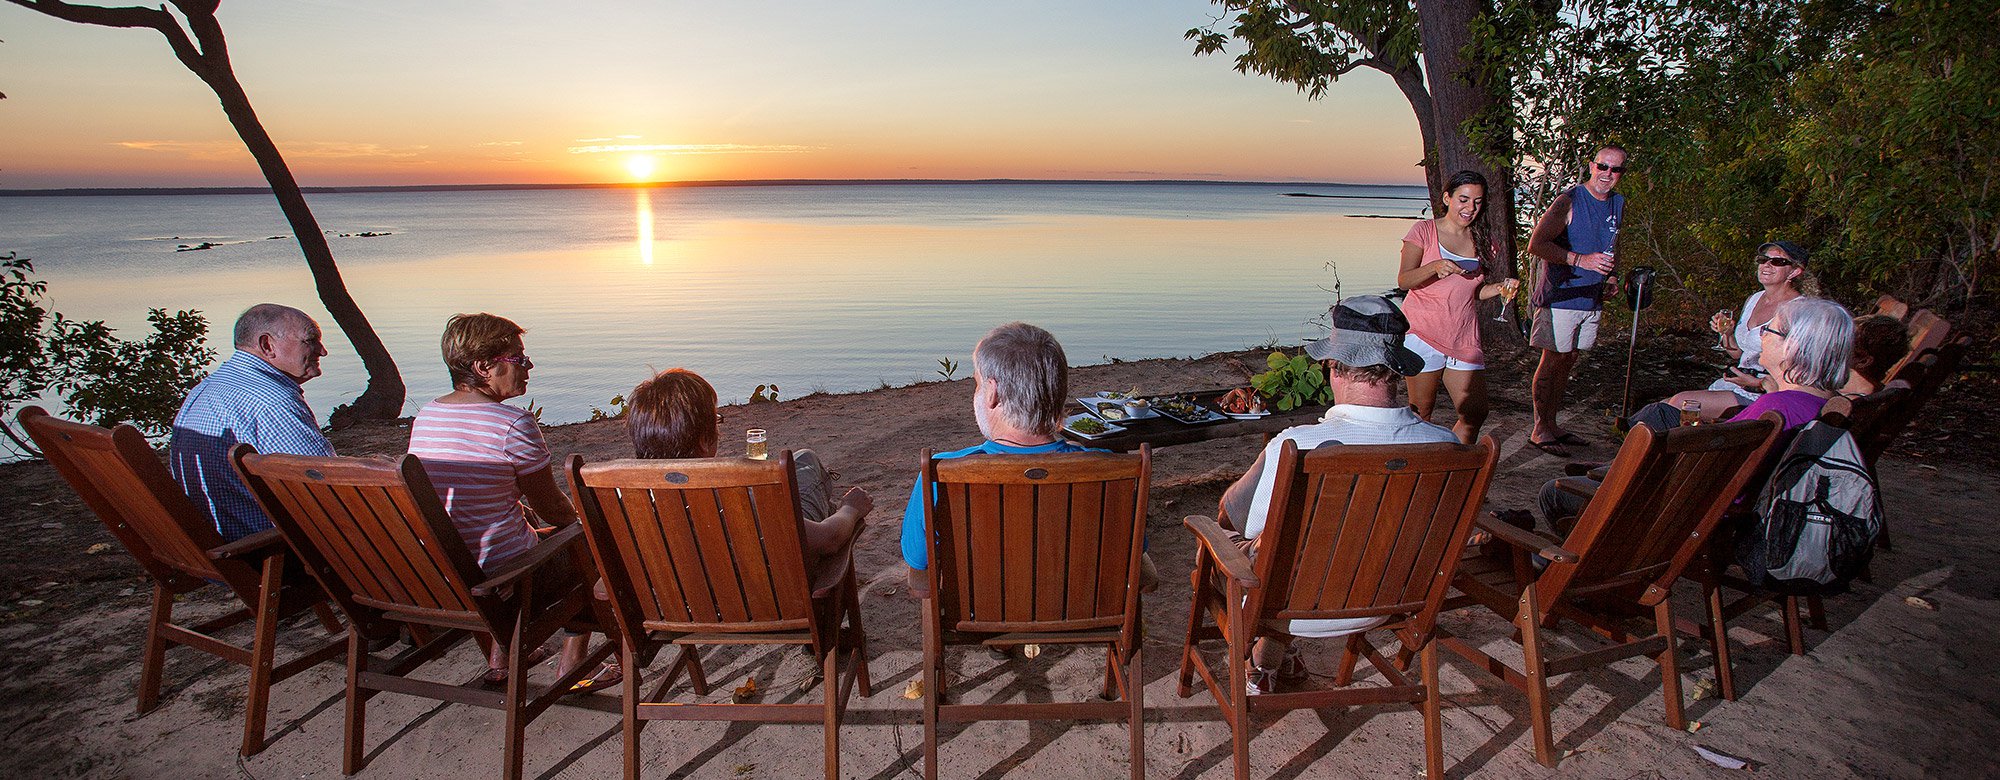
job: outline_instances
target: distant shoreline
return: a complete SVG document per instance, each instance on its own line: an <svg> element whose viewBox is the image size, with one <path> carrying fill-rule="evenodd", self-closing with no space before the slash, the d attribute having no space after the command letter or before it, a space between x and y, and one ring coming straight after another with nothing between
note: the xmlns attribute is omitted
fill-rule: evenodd
<svg viewBox="0 0 2000 780"><path fill-rule="evenodd" d="M306 194L510 191L604 189L655 189L707 187L918 185L926 186L1041 185L1112 186L1146 185L1331 187L1374 188L1384 190L1422 190L1422 185L1356 184L1333 182L1285 182L1186 180L944 179L774 179L766 180L721 180L653 183L649 184L613 183L557 184L449 184L421 185L319 186L302 187ZM159 187L109 188L0 189L0 197L216 195L271 195L269 187ZM1422 200L1428 196L1384 193L1380 198ZM1287 192L1289 197L1356 197Z"/></svg>

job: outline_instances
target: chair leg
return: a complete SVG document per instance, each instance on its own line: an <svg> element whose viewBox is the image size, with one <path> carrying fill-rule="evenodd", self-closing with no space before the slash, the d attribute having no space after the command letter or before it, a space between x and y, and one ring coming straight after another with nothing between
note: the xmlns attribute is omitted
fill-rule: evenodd
<svg viewBox="0 0 2000 780"><path fill-rule="evenodd" d="M507 668L508 672L504 703L505 713L504 720L503 775L504 780L522 780L524 759L525 705L528 668L525 662L527 651L522 633L527 614L516 615L515 625L506 642L508 650Z"/></svg>
<svg viewBox="0 0 2000 780"><path fill-rule="evenodd" d="M1141 672L1141 646L1136 642L1127 657L1123 672L1124 690L1129 700L1130 759L1132 780L1144 780L1146 765L1144 755L1145 727L1143 695L1143 684L1139 676Z"/></svg>
<svg viewBox="0 0 2000 780"><path fill-rule="evenodd" d="M1198 558L1194 573L1195 586L1193 590L1186 632L1180 658L1178 673L1177 695L1182 698L1188 698L1192 693L1192 682L1194 674L1193 664L1197 638L1204 609L1204 594L1201 584L1203 577L1201 553L1197 553Z"/></svg>
<svg viewBox="0 0 2000 780"><path fill-rule="evenodd" d="M872 697L872 685L869 675L866 634L862 624L861 615L858 604L858 587L855 583L851 566L847 576L847 618L850 631L854 638L853 652L854 662L857 666L856 677L857 687L862 697Z"/></svg>
<svg viewBox="0 0 2000 780"><path fill-rule="evenodd" d="M620 662L626 679L621 692L623 722L622 727L624 744L623 767L625 780L639 780L640 773L641 731L645 722L640 718L639 707L644 670L639 667L637 654L634 647L627 641L620 639Z"/></svg>
<svg viewBox="0 0 2000 780"><path fill-rule="evenodd" d="M1228 646L1229 689L1226 693L1231 703L1230 711L1225 714L1231 729L1232 751L1236 780L1249 780L1249 747L1251 722L1247 689L1248 668L1252 665L1251 653L1255 638L1250 632L1250 622L1243 608L1243 588L1232 580L1227 595L1227 610L1231 628Z"/></svg>
<svg viewBox="0 0 2000 780"><path fill-rule="evenodd" d="M1670 597L1661 600L1655 607L1656 631L1665 641L1664 648L1657 657L1662 676L1663 699L1666 711L1666 724L1677 729L1684 729L1686 725L1676 651L1677 644L1673 626L1672 602Z"/></svg>
<svg viewBox="0 0 2000 780"><path fill-rule="evenodd" d="M138 714L145 714L157 706L160 695L164 657L168 641L162 629L172 621L173 598L163 585L155 583L151 615L142 660L142 670L137 707Z"/></svg>
<svg viewBox="0 0 2000 780"><path fill-rule="evenodd" d="M1815 629L1823 632L1828 630L1823 601L1822 597L1815 595L1806 597L1806 603L1808 611L1808 624Z"/></svg>
<svg viewBox="0 0 2000 780"><path fill-rule="evenodd" d="M1116 643L1106 644L1107 655L1104 682L1099 698L1106 701L1114 701L1120 698L1119 694L1126 692L1117 677L1119 662L1119 649Z"/></svg>
<svg viewBox="0 0 2000 780"><path fill-rule="evenodd" d="M330 605L325 601L320 601L313 604L312 608L320 623L328 635L338 634L345 629Z"/></svg>
<svg viewBox="0 0 2000 780"><path fill-rule="evenodd" d="M838 681L840 649L836 646L826 649L822 659L824 714L823 720L825 777L829 780L839 780L839 753L840 699L845 689Z"/></svg>
<svg viewBox="0 0 2000 780"><path fill-rule="evenodd" d="M1707 606L1715 669L1720 695L1724 700L1733 701L1738 697L1733 677L1733 669L1721 596L1721 587L1712 580L1703 580L1702 585Z"/></svg>
<svg viewBox="0 0 2000 780"><path fill-rule="evenodd" d="M1342 687L1349 685L1353 679L1353 672L1361 652L1363 636L1359 633L1349 635L1346 641L1341 660L1334 682L1335 686Z"/></svg>
<svg viewBox="0 0 2000 780"><path fill-rule="evenodd" d="M1427 780L1441 780L1443 763L1441 712L1441 691L1439 676L1438 642L1434 639L1426 644L1420 653L1424 682L1425 696L1422 707L1424 720L1426 771Z"/></svg>
<svg viewBox="0 0 2000 780"><path fill-rule="evenodd" d="M1805 655L1803 632L1799 612L1799 599L1795 596L1784 596L1779 603L1782 613L1789 651L1794 655L1801 656Z"/></svg>
<svg viewBox="0 0 2000 780"><path fill-rule="evenodd" d="M1519 611L1514 622L1523 649L1525 673L1528 683L1526 689L1536 761L1553 769L1560 760L1554 748L1546 667L1541 650L1540 617L1536 604L1536 593L1532 582L1524 590L1519 603Z"/></svg>
<svg viewBox="0 0 2000 780"><path fill-rule="evenodd" d="M706 696L709 692L709 686L702 668L698 651L691 645L682 647L682 658L686 664L692 689L697 696Z"/></svg>
<svg viewBox="0 0 2000 780"><path fill-rule="evenodd" d="M245 724L240 756L253 756L263 749L275 650L283 556L272 555L265 558L262 567L259 593L254 615L254 636L251 649L250 678L246 695Z"/></svg>
<svg viewBox="0 0 2000 780"><path fill-rule="evenodd" d="M937 730L939 715L938 708L942 696L940 666L942 659L941 637L936 603L927 597L923 602L924 644L924 654L922 670L924 737L924 780L936 780L939 771Z"/></svg>
<svg viewBox="0 0 2000 780"><path fill-rule="evenodd" d="M349 633L348 641L349 645L345 710L343 764L343 774L352 776L365 766L366 759L363 747L367 693L360 688L360 676L368 661L365 641L359 630Z"/></svg>

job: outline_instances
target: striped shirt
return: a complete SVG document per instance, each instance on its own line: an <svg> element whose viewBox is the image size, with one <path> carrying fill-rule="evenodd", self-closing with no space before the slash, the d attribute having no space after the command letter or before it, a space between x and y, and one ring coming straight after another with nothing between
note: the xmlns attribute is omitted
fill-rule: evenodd
<svg viewBox="0 0 2000 780"><path fill-rule="evenodd" d="M465 544L475 555L481 568L489 570L528 550L536 541L520 502L523 496L516 478L550 466L551 456L538 425L530 413L502 403L451 404L431 402L420 409L412 425L409 452L420 459Z"/></svg>
<svg viewBox="0 0 2000 780"><path fill-rule="evenodd" d="M175 419L169 446L169 471L195 506L205 512L225 540L232 541L272 527L271 521L239 478L228 459L228 451L237 443L248 443L260 452L315 456L334 456L333 447L317 426L298 383L253 354L238 350L204 379L188 394Z"/></svg>

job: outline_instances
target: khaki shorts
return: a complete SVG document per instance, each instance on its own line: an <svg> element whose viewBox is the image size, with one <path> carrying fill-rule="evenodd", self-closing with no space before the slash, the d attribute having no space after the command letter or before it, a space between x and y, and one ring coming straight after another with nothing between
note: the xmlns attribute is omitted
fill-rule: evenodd
<svg viewBox="0 0 2000 780"><path fill-rule="evenodd" d="M1537 308L1534 314L1529 340L1531 346L1560 353L1591 349L1594 345L1602 310L1581 310L1546 308Z"/></svg>

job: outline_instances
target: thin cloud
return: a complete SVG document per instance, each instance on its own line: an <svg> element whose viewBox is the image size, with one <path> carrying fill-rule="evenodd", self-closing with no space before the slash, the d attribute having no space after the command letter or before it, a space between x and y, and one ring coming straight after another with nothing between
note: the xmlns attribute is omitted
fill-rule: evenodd
<svg viewBox="0 0 2000 780"><path fill-rule="evenodd" d="M319 141L313 142L283 143L279 146L286 157L297 159L382 159L404 160L419 156L429 146L389 147L381 144ZM221 141L171 141L141 140L116 142L116 146L133 150L174 154L201 161L233 160L242 158L248 153L240 143Z"/></svg>
<svg viewBox="0 0 2000 780"><path fill-rule="evenodd" d="M505 140L503 141L493 141L483 142L475 144L476 147L515 147L522 146L525 142L518 140Z"/></svg>
<svg viewBox="0 0 2000 780"><path fill-rule="evenodd" d="M799 145L696 144L602 144L569 147L570 154L592 154L650 152L678 155L767 153L802 153L816 151L823 147Z"/></svg>

